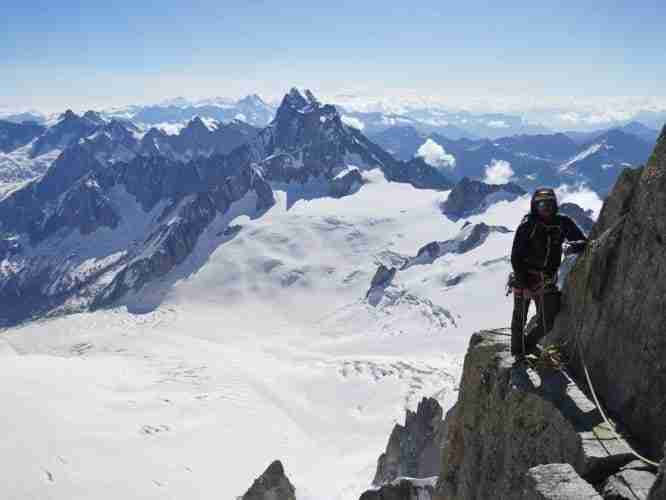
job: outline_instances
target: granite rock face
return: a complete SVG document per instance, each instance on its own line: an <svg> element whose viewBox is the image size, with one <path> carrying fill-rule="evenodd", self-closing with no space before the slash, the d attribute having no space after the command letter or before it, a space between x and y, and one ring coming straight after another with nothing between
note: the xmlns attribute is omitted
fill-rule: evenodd
<svg viewBox="0 0 666 500"><path fill-rule="evenodd" d="M590 484L581 478L570 464L548 464L536 466L528 470L526 477L526 482L521 499L526 500L602 500L602 498Z"/></svg>
<svg viewBox="0 0 666 500"><path fill-rule="evenodd" d="M467 500L484 498L520 499L524 493L529 470L543 464L569 464L577 474L588 483L598 487L633 459L627 447L615 439L592 402L565 372L546 370L535 371L523 363L515 363L510 353L506 331L485 331L473 335L465 360L459 398L455 414L448 425L448 434L438 481L436 498L440 500Z"/></svg>
<svg viewBox="0 0 666 500"><path fill-rule="evenodd" d="M649 493L648 500L666 500L666 458L662 459L656 479ZM666 457L666 443L664 446L665 455Z"/></svg>
<svg viewBox="0 0 666 500"><path fill-rule="evenodd" d="M571 361L570 366L577 379L583 380L583 366L579 350L579 345L595 389L607 411L618 416L636 438L641 451L656 460L661 459L666 433L666 329L666 132L665 128L649 161L643 169L623 172L606 202L591 235L595 240L577 260L567 279L563 292L563 306L548 341L562 344Z"/></svg>
<svg viewBox="0 0 666 500"><path fill-rule="evenodd" d="M492 185L470 179L466 177L455 185L446 201L442 204L441 209L444 214L454 221L472 214L481 211L491 203L503 199L514 199L527 193L519 186L510 182L505 184Z"/></svg>
<svg viewBox="0 0 666 500"><path fill-rule="evenodd" d="M390 436L386 451L379 457L373 485L381 485L392 481L400 477L421 478L436 476L439 472L441 465L441 449L446 433L442 407L434 398L423 398L418 405L416 413L407 409L405 425L396 424Z"/></svg>
<svg viewBox="0 0 666 500"><path fill-rule="evenodd" d="M239 500L296 500L295 489L287 477L282 464L280 461L274 461L259 478L257 478L249 489Z"/></svg>
<svg viewBox="0 0 666 500"><path fill-rule="evenodd" d="M430 500L434 498L434 493L436 481L436 477L424 479L403 478L397 479L376 489L366 491L361 495L360 500Z"/></svg>
<svg viewBox="0 0 666 500"><path fill-rule="evenodd" d="M656 477L654 473L654 469L639 460L634 460L622 468L616 473L609 477L603 484L600 491L605 500L625 500L646 499L655 482Z"/></svg>

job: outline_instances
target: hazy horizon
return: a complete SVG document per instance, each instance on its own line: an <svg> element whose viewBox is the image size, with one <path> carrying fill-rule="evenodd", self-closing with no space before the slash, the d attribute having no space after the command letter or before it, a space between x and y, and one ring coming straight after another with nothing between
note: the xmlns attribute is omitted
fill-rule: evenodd
<svg viewBox="0 0 666 500"><path fill-rule="evenodd" d="M160 4L160 9L123 0L103 7L69 0L50 5L11 2L5 6L5 28L0 53L7 68L0 97L0 104L6 107L52 111L69 107L114 106L158 101L181 95L191 99L218 96L238 97L255 92L273 99L292 86L307 87L322 95L355 94L405 100L420 96L454 107L484 105L506 110L536 107L590 106L638 106L666 109L666 94L660 82L666 80L666 66L660 64L666 8L649 0L619 6L598 2L558 4L556 9L524 2L494 5L471 1L461 5L443 5L433 0L422 1L416 6L393 1L341 2L332 5L317 5L299 0L286 4L269 1L201 3L195 8L170 0Z"/></svg>

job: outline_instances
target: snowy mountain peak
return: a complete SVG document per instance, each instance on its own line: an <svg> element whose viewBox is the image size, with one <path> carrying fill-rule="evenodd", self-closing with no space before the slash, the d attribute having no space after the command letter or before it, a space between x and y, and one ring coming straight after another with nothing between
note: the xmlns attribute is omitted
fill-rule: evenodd
<svg viewBox="0 0 666 500"><path fill-rule="evenodd" d="M198 115L196 115L190 120L185 128L187 129L196 130L208 131L209 130L202 118Z"/></svg>
<svg viewBox="0 0 666 500"><path fill-rule="evenodd" d="M247 96L239 100L237 104L239 105L256 106L267 106L266 102L257 94L255 93Z"/></svg>
<svg viewBox="0 0 666 500"><path fill-rule="evenodd" d="M310 90L305 90L305 96L294 86L284 98L280 106L280 109L287 107L303 113L310 111L319 107L320 103L314 96Z"/></svg>
<svg viewBox="0 0 666 500"><path fill-rule="evenodd" d="M78 119L80 117L70 109L67 109L59 118L59 122Z"/></svg>
<svg viewBox="0 0 666 500"><path fill-rule="evenodd" d="M97 112L92 110L89 110L84 113L83 118L84 118L92 122L97 124L102 125L106 122L102 116Z"/></svg>

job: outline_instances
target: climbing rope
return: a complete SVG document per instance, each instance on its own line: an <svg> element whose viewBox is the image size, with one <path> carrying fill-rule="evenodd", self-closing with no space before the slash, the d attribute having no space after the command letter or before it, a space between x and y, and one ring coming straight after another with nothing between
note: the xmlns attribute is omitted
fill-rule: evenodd
<svg viewBox="0 0 666 500"><path fill-rule="evenodd" d="M609 420L602 408L594 389L584 357L582 348L577 334L575 338L581 359L582 364L588 387L593 397L595 406L601 415L607 425L616 438L617 439L625 444L629 450L631 454L643 462L656 467L659 467L659 463L649 459L640 454L632 448L627 441L616 432L615 427Z"/></svg>

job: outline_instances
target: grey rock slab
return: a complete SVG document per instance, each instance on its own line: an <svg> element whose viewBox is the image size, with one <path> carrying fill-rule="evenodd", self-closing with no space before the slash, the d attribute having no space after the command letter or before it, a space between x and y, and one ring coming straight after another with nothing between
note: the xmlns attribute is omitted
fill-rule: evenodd
<svg viewBox="0 0 666 500"><path fill-rule="evenodd" d="M527 472L526 483L521 499L526 500L601 500L602 498L591 484L582 479L570 464L548 464L533 467Z"/></svg>

